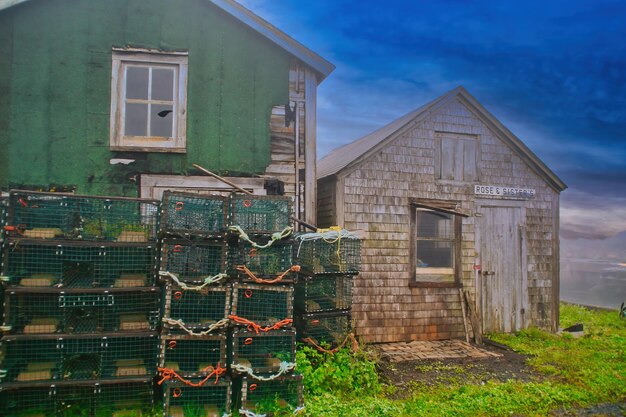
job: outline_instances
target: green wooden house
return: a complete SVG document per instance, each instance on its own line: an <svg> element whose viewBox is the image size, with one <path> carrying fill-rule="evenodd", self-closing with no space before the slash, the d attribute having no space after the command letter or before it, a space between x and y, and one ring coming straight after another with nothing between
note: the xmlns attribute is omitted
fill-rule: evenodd
<svg viewBox="0 0 626 417"><path fill-rule="evenodd" d="M316 86L335 69L333 65L232 0L0 0L0 165L0 188L5 191L11 188L71 190L81 194L117 195L159 198L165 188L206 192L224 189L225 184L201 174L191 166L196 164L229 178L242 187L260 193L283 191L295 198L299 218L315 222Z"/></svg>

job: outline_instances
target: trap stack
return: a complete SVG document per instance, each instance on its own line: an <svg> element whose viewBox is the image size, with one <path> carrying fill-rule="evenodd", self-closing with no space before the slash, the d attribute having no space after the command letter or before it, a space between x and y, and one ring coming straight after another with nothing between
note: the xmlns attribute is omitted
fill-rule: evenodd
<svg viewBox="0 0 626 417"><path fill-rule="evenodd" d="M126 415L131 410L150 411L153 403L153 378L156 372L157 346L160 311L160 292L155 285L156 274L158 202L149 200L99 197L11 190L5 228L6 236L3 246L2 277L4 290L3 305L3 335L0 341L0 408L6 416L65 415L79 408L86 415Z"/></svg>
<svg viewBox="0 0 626 417"><path fill-rule="evenodd" d="M227 274L228 248L226 237L228 213L228 198L220 195L201 195L181 192L167 191L163 194L160 226L161 252L160 274L164 303L159 349L158 384L163 386L163 414L168 417L182 417L195 416L218 417L229 414L231 409L232 384L227 372L227 334L231 301L231 289Z"/></svg>
<svg viewBox="0 0 626 417"><path fill-rule="evenodd" d="M229 274L233 282L230 320L232 324L229 334L229 367L233 379L235 409L246 415L272 415L276 412L290 410L295 411L303 407L302 378L295 374L296 333L293 324L294 283L298 266L294 263L291 218L293 214L293 206L291 198L280 196L253 196L233 193L230 200L229 235Z"/></svg>
<svg viewBox="0 0 626 417"><path fill-rule="evenodd" d="M337 227L329 229L320 229L316 232L296 234L295 239L294 252L301 269L298 276L295 292L296 326L299 340L321 351L327 351L339 348L348 342L351 331L351 317L353 278L359 273L361 241L355 233Z"/></svg>

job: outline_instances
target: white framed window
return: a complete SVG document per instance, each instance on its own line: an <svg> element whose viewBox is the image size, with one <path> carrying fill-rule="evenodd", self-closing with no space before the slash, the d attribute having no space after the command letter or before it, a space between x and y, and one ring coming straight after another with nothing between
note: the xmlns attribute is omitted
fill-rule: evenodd
<svg viewBox="0 0 626 417"><path fill-rule="evenodd" d="M148 50L121 50L114 49L112 59L110 146L110 150L157 152L171 152L182 153L186 152L186 116L188 57L186 52L167 53Z"/></svg>

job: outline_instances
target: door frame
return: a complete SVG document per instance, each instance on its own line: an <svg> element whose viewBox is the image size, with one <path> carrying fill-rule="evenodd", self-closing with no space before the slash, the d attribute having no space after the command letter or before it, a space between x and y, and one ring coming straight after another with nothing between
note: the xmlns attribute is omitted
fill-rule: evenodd
<svg viewBox="0 0 626 417"><path fill-rule="evenodd" d="M517 330L525 328L530 321L528 308L530 305L528 297L528 266L527 253L526 210L527 202L520 200L496 199L475 199L475 217L477 218L475 222L475 245L477 257L480 261L479 263L482 267L483 262L482 245L482 237L481 222L478 218L482 217L482 208L495 208L499 207L508 208L519 208L521 222L518 226L519 230L521 274L520 292L522 302L521 323L517 323L518 328ZM480 326L484 329L483 299L485 282L482 274L482 270L475 270L476 305L476 309L479 313Z"/></svg>

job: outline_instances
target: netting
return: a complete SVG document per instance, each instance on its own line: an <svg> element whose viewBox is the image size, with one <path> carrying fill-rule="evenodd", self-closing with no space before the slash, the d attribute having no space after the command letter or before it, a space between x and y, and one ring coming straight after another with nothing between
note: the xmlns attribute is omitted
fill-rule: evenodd
<svg viewBox="0 0 626 417"><path fill-rule="evenodd" d="M155 375L157 359L157 338L155 334L139 336L76 337L72 335L41 337L36 338L16 336L5 336L0 342L2 353L2 361L0 365L4 375L1 382L25 382L55 380L87 380L103 378L142 377Z"/></svg>
<svg viewBox="0 0 626 417"><path fill-rule="evenodd" d="M86 242L62 242L10 239L4 254L3 272L11 284L30 287L70 287L79 288L102 287L116 287L121 288L130 287L153 286L155 282L156 269L155 267L156 247L152 245L134 244L90 244Z"/></svg>
<svg viewBox="0 0 626 417"><path fill-rule="evenodd" d="M226 223L228 213L227 198L220 196L204 196L186 193L165 191L163 195L161 220L160 225L161 231L172 234L187 235L215 236L225 231Z"/></svg>
<svg viewBox="0 0 626 417"><path fill-rule="evenodd" d="M293 203L290 197L282 196L265 196L255 195L233 194L230 201L230 216L229 223L240 227L247 233L271 233L280 231L291 224L291 219L293 208Z"/></svg>
<svg viewBox="0 0 626 417"><path fill-rule="evenodd" d="M220 378L217 383L209 382L199 387L191 387L181 382L164 382L164 401L165 417L221 417L230 413L231 407L231 400L232 390L231 381L226 378Z"/></svg>
<svg viewBox="0 0 626 417"><path fill-rule="evenodd" d="M31 289L9 287L5 294L5 309L4 324L6 333L15 334L80 333L145 331L157 329L160 315L160 291L154 287L144 291L134 291L127 289L113 289L109 291L81 292L74 290L64 290L50 289L46 292L35 292Z"/></svg>
<svg viewBox="0 0 626 417"><path fill-rule="evenodd" d="M350 311L339 311L341 312L324 313L302 314L296 315L295 321L298 334L298 339L306 342L309 338L315 344L325 347L335 347L343 342L351 331L351 316Z"/></svg>
<svg viewBox="0 0 626 417"><path fill-rule="evenodd" d="M237 403L240 412L250 412L256 415L262 415L271 416L280 412L282 416L285 411L296 411L304 406L302 375L292 375L281 377L271 381L258 381L247 378L243 378L242 386Z"/></svg>
<svg viewBox="0 0 626 417"><path fill-rule="evenodd" d="M15 417L40 416L42 417L55 416L56 404L56 396L54 387L41 387L9 388L0 386L0 408L4 417Z"/></svg>
<svg viewBox="0 0 626 417"><path fill-rule="evenodd" d="M318 275L313 277L309 277L301 275L295 285L295 305L296 311L304 313L309 313L347 309L351 308L352 302L352 292L353 276L349 275Z"/></svg>
<svg viewBox="0 0 626 417"><path fill-rule="evenodd" d="M89 382L69 385L62 382L38 386L6 387L0 387L0 408L4 417L85 417L89 416L100 417L135 417L151 413L154 409L154 398L152 381L146 380L142 382L115 383L115 381L102 381L97 383Z"/></svg>
<svg viewBox="0 0 626 417"><path fill-rule="evenodd" d="M273 278L289 270L293 264L293 253L292 241L288 240L276 241L272 246L263 249L253 247L250 243L241 241L230 246L229 256L230 258L229 265L230 273L234 275L238 275L242 280L250 281L250 276L237 269L237 266L244 266L255 276L259 278ZM281 280L285 282L293 281L293 274L288 274Z"/></svg>
<svg viewBox="0 0 626 417"><path fill-rule="evenodd" d="M361 246L361 240L352 233L342 230L339 232L335 231L331 231L319 233L305 233L297 235L295 239L296 260L301 267L303 272L310 274L358 274L360 270L361 258L360 254Z"/></svg>
<svg viewBox="0 0 626 417"><path fill-rule="evenodd" d="M20 191L11 191L10 196L8 222L12 235L29 238L44 238L98 240L125 242L141 242L154 241L156 237L158 216L158 201L124 198L102 197Z"/></svg>
<svg viewBox="0 0 626 417"><path fill-rule="evenodd" d="M0 259L2 259L3 244L5 239L5 228L4 228L6 220L7 211L7 207L8 199L0 197Z"/></svg>
<svg viewBox="0 0 626 417"><path fill-rule="evenodd" d="M207 329L227 318L229 313L230 305L230 287L226 286L207 286L200 291L184 290L177 285L167 284L165 288L164 327L173 331L198 330Z"/></svg>
<svg viewBox="0 0 626 417"><path fill-rule="evenodd" d="M95 410L94 417L137 417L149 414L155 410L154 397L154 390L152 381L144 382L112 383L100 384L97 386L94 406Z"/></svg>
<svg viewBox="0 0 626 417"><path fill-rule="evenodd" d="M192 336L182 335L161 335L160 367L175 371L178 374L186 378L203 377L210 373L217 367L226 368L226 336L219 334L200 338Z"/></svg>
<svg viewBox="0 0 626 417"><path fill-rule="evenodd" d="M161 258L161 270L169 272L176 275L181 282L199 282L207 277L216 275L225 272L226 268L227 254L227 246L225 242L211 241L194 242L187 240L166 240L162 243Z"/></svg>
<svg viewBox="0 0 626 417"><path fill-rule="evenodd" d="M237 316L254 322L261 326L273 325L281 320L293 317L293 287L285 285L274 285L270 286L259 284L235 283L233 287L231 311L231 315Z"/></svg>
<svg viewBox="0 0 626 417"><path fill-rule="evenodd" d="M253 331L247 331L239 329L232 330L231 341L231 355L230 359L231 369L240 368L242 374L244 368L248 369L255 374L272 374L278 372L282 362L295 363L296 339L296 334L294 329L288 329L274 330L267 332L258 334Z"/></svg>

